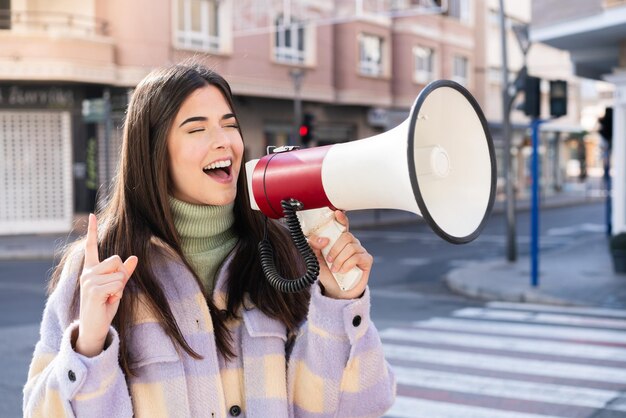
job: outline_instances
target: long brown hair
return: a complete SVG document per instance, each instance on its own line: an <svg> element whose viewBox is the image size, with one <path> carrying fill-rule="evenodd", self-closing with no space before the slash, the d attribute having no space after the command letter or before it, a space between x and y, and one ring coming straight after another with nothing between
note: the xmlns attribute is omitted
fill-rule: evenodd
<svg viewBox="0 0 626 418"><path fill-rule="evenodd" d="M209 85L219 87L232 111L236 114L229 85L220 75L194 60L153 71L141 81L134 91L128 108L123 131L123 142L119 170L113 182L110 198L98 215L99 223L98 249L101 260L117 253L123 260L132 255L138 256L139 263L125 290L113 324L121 336L120 363L126 373L131 373L129 366L131 353L124 337L130 330L138 293L145 294L150 307L171 339L194 358L201 358L186 342L175 320L163 290L155 277L152 242L157 239L177 255L200 281L182 251L179 235L175 228L168 200L168 193L172 186L168 168L167 141L169 130L178 111L185 99L197 89ZM233 357L232 340L224 322L226 318L236 317L247 292L252 303L269 316L281 320L293 334L306 315L310 293L283 294L271 287L263 275L256 246L262 238L266 221L269 236L273 244L279 269L283 275L294 277L302 272L301 263L293 263L294 249L290 238L283 227L251 209L248 200L246 174L243 165L246 160L244 155L238 180L234 209L235 221L234 226L239 238L233 261L229 264L227 291L227 315L219 315L209 295L205 295L213 322L218 350L226 357ZM67 250L53 273L49 286L49 293L57 286L63 266L77 247L85 244L83 239ZM80 291L78 281L71 309L75 310L78 305Z"/></svg>

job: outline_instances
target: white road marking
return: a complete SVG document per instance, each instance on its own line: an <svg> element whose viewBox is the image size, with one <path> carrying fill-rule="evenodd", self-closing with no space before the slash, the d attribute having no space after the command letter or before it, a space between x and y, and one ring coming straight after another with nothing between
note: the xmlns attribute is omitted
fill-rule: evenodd
<svg viewBox="0 0 626 418"><path fill-rule="evenodd" d="M563 417L548 415L541 415L509 411L497 410L496 409L432 401L399 396L393 406L385 416L391 418L497 418L565 418Z"/></svg>
<svg viewBox="0 0 626 418"><path fill-rule="evenodd" d="M554 355L556 354L571 357L600 360L626 361L626 348L622 348L554 341L532 340L518 337L475 335L462 334L448 331L435 331L420 329L406 329L390 328L378 332L383 340L392 339L398 341L452 345L462 347L501 350L507 350L526 353Z"/></svg>
<svg viewBox="0 0 626 418"><path fill-rule="evenodd" d="M532 304L508 302L489 302L485 305L490 308L503 309L528 310L534 311L553 312L571 314L578 314L594 316L614 317L621 318L626 318L626 310L589 307L580 307L558 306L548 305Z"/></svg>
<svg viewBox="0 0 626 418"><path fill-rule="evenodd" d="M591 381L610 382L626 384L626 374L623 369L608 367L561 362L518 358L502 355L492 355L478 354L439 348L435 349L407 346L395 344L384 344L385 358L398 360L422 362L459 367L467 367L494 371L556 377Z"/></svg>
<svg viewBox="0 0 626 418"><path fill-rule="evenodd" d="M595 408L603 408L614 399L622 395L616 391L577 387L535 382L526 382L522 381L489 377L465 375L456 373L426 370L415 368L392 366L393 372L400 384L411 386L497 397L542 402L546 402ZM626 405L617 406L608 409L626 411Z"/></svg>
<svg viewBox="0 0 626 418"><path fill-rule="evenodd" d="M601 329L564 327L553 325L502 323L489 321L465 319L453 318L440 318L436 317L427 320L414 322L413 325L417 326L432 327L438 329L472 332L493 333L504 335L510 335L534 337L565 339L577 341L597 342L626 344L626 333L619 331L613 331Z"/></svg>
<svg viewBox="0 0 626 418"><path fill-rule="evenodd" d="M583 316L548 313L525 312L521 311L503 310L493 310L481 308L465 308L454 312L452 316L470 318L477 318L497 320L516 321L523 321L529 323L540 323L551 324L600 327L622 329L626 329L626 320L622 319L616 319L592 318Z"/></svg>

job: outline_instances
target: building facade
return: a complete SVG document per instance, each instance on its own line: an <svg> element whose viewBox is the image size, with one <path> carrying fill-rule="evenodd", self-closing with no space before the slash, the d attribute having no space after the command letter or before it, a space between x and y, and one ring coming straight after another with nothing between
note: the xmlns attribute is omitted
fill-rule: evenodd
<svg viewBox="0 0 626 418"><path fill-rule="evenodd" d="M39 0L0 0L0 124L5 128L0 135L0 195L0 234L56 232L70 230L75 214L93 210L95 194L114 176L124 110L131 90L151 69L197 56L228 79L236 97L248 158L260 157L268 146L295 143L294 98L300 98L302 114L314 120L315 131L311 145L331 144L365 137L387 130L403 120L419 91L432 79L453 78L473 91L475 87L474 70L474 14L470 0L452 0L446 15L432 13L432 1L254 0L61 0L50 2Z"/></svg>
<svg viewBox="0 0 626 418"><path fill-rule="evenodd" d="M615 93L609 103L604 102L613 106L612 168L613 172L612 207L612 233L626 232L626 0L555 0L543 1L533 0L533 24L531 30L531 39L568 52L575 72L579 76L608 82L614 85Z"/></svg>
<svg viewBox="0 0 626 418"><path fill-rule="evenodd" d="M496 13L492 0L447 0L445 12L428 0L55 0L0 0L0 124L9 127L0 132L0 234L55 232L70 230L75 214L93 210L96 193L103 194L115 171L124 112L131 90L151 69L196 56L225 77L232 85L248 158L259 158L268 147L298 143L297 126L304 117L313 121L314 131L309 146L332 144L366 137L388 130L405 120L413 102L424 86L435 79L453 79L474 93L490 122L500 161L503 153L498 134L500 86L496 76L498 69ZM518 142L522 143L527 121L520 113L513 118L519 122ZM528 6L518 19L527 22ZM516 19L514 10L508 18Z"/></svg>
<svg viewBox="0 0 626 418"><path fill-rule="evenodd" d="M597 175L602 162L597 157L599 146L599 137L591 132L597 117L593 115L591 123L583 123L582 115L597 103L598 90L604 88L610 93L608 86L599 86L580 77L573 71L569 52L538 42L529 41L526 56L515 30L530 27L534 19L530 1L504 1L509 83L513 82L525 64L528 74L542 79L541 90L541 119L550 120L549 80L565 80L567 84L567 115L542 123L539 148L541 173L540 187L542 196L558 193L566 189L584 189L587 171L593 175ZM483 48L480 52L482 59L476 59L484 66L476 68L477 88L476 94L483 105L496 146L499 161L503 161L502 130L503 111L502 98L502 39L500 28L500 5L498 0L479 0L477 9L481 10L476 27L477 45ZM529 197L532 182L531 167L532 146L529 128L530 120L520 108L525 99L524 92L519 92L511 107L510 118L512 130L511 147L512 159L511 176L518 198ZM498 190L502 193L504 184L502 182Z"/></svg>

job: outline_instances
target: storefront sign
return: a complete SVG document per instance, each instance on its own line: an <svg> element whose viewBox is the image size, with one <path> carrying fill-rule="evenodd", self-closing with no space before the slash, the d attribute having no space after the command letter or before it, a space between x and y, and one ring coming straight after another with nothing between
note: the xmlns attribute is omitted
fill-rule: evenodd
<svg viewBox="0 0 626 418"><path fill-rule="evenodd" d="M389 123L389 114L387 110L382 108L369 108L367 114L367 120L370 126L383 128L387 128Z"/></svg>
<svg viewBox="0 0 626 418"><path fill-rule="evenodd" d="M74 107L75 101L75 95L72 89L53 87L14 86L13 86L0 86L0 107L8 108L63 108L65 109Z"/></svg>

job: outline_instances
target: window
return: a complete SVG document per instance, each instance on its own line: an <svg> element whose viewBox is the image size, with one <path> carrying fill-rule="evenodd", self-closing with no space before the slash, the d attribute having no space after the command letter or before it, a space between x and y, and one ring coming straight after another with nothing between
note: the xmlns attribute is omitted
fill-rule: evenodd
<svg viewBox="0 0 626 418"><path fill-rule="evenodd" d="M5 29L11 29L11 0L0 0L0 30Z"/></svg>
<svg viewBox="0 0 626 418"><path fill-rule="evenodd" d="M383 47L383 39L380 37L371 35L361 34L359 41L360 54L359 67L359 72L364 75L377 76L382 75L383 69L382 65Z"/></svg>
<svg viewBox="0 0 626 418"><path fill-rule="evenodd" d="M216 51L220 49L219 26L219 18L220 0L177 0L176 42L178 47L209 51Z"/></svg>
<svg viewBox="0 0 626 418"><path fill-rule="evenodd" d="M434 69L434 51L432 48L422 47L415 47L413 51L415 66L414 80L420 83L427 83L431 81L435 78Z"/></svg>
<svg viewBox="0 0 626 418"><path fill-rule="evenodd" d="M286 20L282 14L277 17L276 22L275 47L275 57L277 61L289 63L303 64L305 61L305 31L304 24L294 19Z"/></svg>
<svg viewBox="0 0 626 418"><path fill-rule="evenodd" d="M457 82L463 85L466 85L468 81L469 70L468 65L469 65L468 58L463 56L455 55L453 62L453 75L452 79Z"/></svg>
<svg viewBox="0 0 626 418"><path fill-rule="evenodd" d="M470 4L469 0L448 0L448 9L447 16L455 18L461 21L468 22L470 21Z"/></svg>

